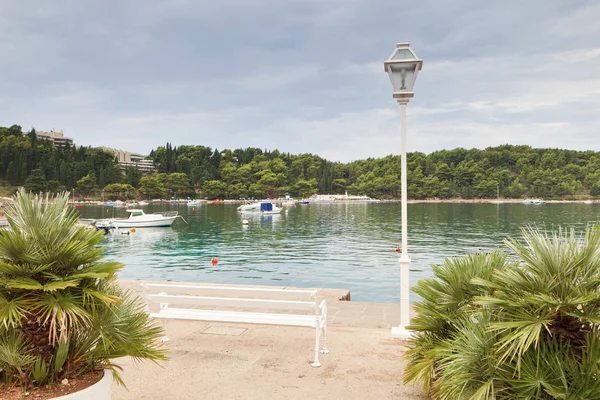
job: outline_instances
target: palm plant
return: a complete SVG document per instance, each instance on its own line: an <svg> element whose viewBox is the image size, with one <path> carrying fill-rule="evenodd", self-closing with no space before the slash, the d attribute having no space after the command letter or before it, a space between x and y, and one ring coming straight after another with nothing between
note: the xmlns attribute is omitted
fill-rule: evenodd
<svg viewBox="0 0 600 400"><path fill-rule="evenodd" d="M78 216L76 210L68 206L69 193L63 193L53 197L28 194L22 189L14 196L14 204L7 206L6 215L11 229L0 234L0 375L6 384L27 387L44 384L51 385L60 379L74 377L95 370L110 369L118 382L122 383L113 359L124 356L157 361L166 359L166 351L160 348L161 329L149 319L142 301L128 292L124 292L117 283L117 272L124 266L120 263L103 260L101 243L104 233L78 225Z"/></svg>
<svg viewBox="0 0 600 400"><path fill-rule="evenodd" d="M494 271L504 269L508 264L507 255L499 250L488 254L483 253L461 257L446 259L443 265L432 266L435 278L421 279L413 289L422 299L414 305L416 314L409 329L419 333L409 340L408 363L404 377L406 382L419 381L423 383L424 389L434 396L447 392L443 382L440 378L445 376L446 364L451 361L445 358L452 349L449 342L459 343L457 336L467 326L474 326L474 316L478 311L478 307L475 303L475 298L487 293L485 288L471 282L474 277L492 278ZM486 337L478 337L470 346L489 346L490 339ZM486 335L478 329L470 333L471 338ZM474 350L481 353L484 349Z"/></svg>
<svg viewBox="0 0 600 400"><path fill-rule="evenodd" d="M423 299L416 307L419 313L412 328L419 333L410 341L409 364L405 376L406 381L421 380L435 399L600 399L600 226L589 227L580 237L572 230L547 234L532 228L523 229L523 241L509 239L504 242L514 256L514 262L508 259L494 264L485 262L486 268L478 268L482 261L477 255L447 262L444 268L433 269L438 280L420 281L416 289Z"/></svg>

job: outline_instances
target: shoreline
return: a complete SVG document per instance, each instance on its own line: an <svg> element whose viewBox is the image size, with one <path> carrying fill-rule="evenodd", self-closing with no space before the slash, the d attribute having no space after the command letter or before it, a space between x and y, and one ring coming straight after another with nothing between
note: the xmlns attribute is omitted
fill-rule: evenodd
<svg viewBox="0 0 600 400"><path fill-rule="evenodd" d="M458 198L453 198L449 199L408 199L407 204L429 203L432 204L438 203L442 204L449 203L454 203L458 204L462 203L469 204L523 204L526 198L509 199L505 198L498 199L492 198L466 199ZM312 202L309 205L320 204L355 204L378 203L401 203L401 199L387 199L377 200L375 199L371 201L353 200L320 201ZM567 200L566 199L554 200L547 200L541 199L548 204L575 204L579 203L584 204L600 204L600 199L591 199L587 199ZM186 199L170 200L161 199L159 200L147 200L150 205L184 205L190 200ZM235 199L215 200L197 199L203 204L243 204L244 201ZM69 201L69 205L82 205L95 206L106 205L100 200L85 199L87 200L73 200ZM1 199L8 203L12 198L4 197ZM264 199L264 201L278 202L277 200L269 199ZM0 210L3 205L0 201ZM138 200L132 200L134 203Z"/></svg>
<svg viewBox="0 0 600 400"><path fill-rule="evenodd" d="M472 203L499 204L518 203L523 204L526 199L525 198L519 199L462 199L459 198L455 199L436 199L414 200L408 200L408 204L423 203ZM550 203L561 204L573 203L590 204L600 204L600 200L583 199L581 200L543 200L546 204ZM400 202L400 200L391 200L388 202Z"/></svg>

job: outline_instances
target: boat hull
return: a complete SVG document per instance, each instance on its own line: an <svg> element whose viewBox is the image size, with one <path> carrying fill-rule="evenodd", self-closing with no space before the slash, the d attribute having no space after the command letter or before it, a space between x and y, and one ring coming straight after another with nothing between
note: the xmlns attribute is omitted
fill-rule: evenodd
<svg viewBox="0 0 600 400"><path fill-rule="evenodd" d="M119 228L142 228L165 227L170 227L174 221L178 217L176 216L172 217L167 217L159 219L142 221L120 220L113 220L112 223L113 226Z"/></svg>
<svg viewBox="0 0 600 400"><path fill-rule="evenodd" d="M281 214L282 209L277 209L279 210L265 211L258 211L263 215L272 215Z"/></svg>

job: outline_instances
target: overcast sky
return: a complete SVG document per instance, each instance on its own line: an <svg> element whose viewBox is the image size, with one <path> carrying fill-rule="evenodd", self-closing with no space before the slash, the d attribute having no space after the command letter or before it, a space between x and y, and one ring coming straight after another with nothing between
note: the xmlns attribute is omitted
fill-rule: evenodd
<svg viewBox="0 0 600 400"><path fill-rule="evenodd" d="M203 145L219 148L257 147L295 153L311 152L337 162L399 154L399 110L391 95L392 88L382 66L398 42L409 42L424 64L415 87L415 97L408 106L408 150L426 152L457 147L482 148L506 143L600 151L600 0L413 1L393 0L104 0L0 0L0 127L18 123L25 129L61 129L79 145L108 146L143 153L166 143Z"/></svg>

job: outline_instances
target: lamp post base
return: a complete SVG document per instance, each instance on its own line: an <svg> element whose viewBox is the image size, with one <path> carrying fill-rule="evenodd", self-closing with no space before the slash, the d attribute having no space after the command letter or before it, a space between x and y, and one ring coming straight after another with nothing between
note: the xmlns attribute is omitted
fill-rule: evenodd
<svg viewBox="0 0 600 400"><path fill-rule="evenodd" d="M399 326L397 327L392 327L391 331L391 335L393 338L404 339L408 339L414 335L414 332L406 329L404 326Z"/></svg>

